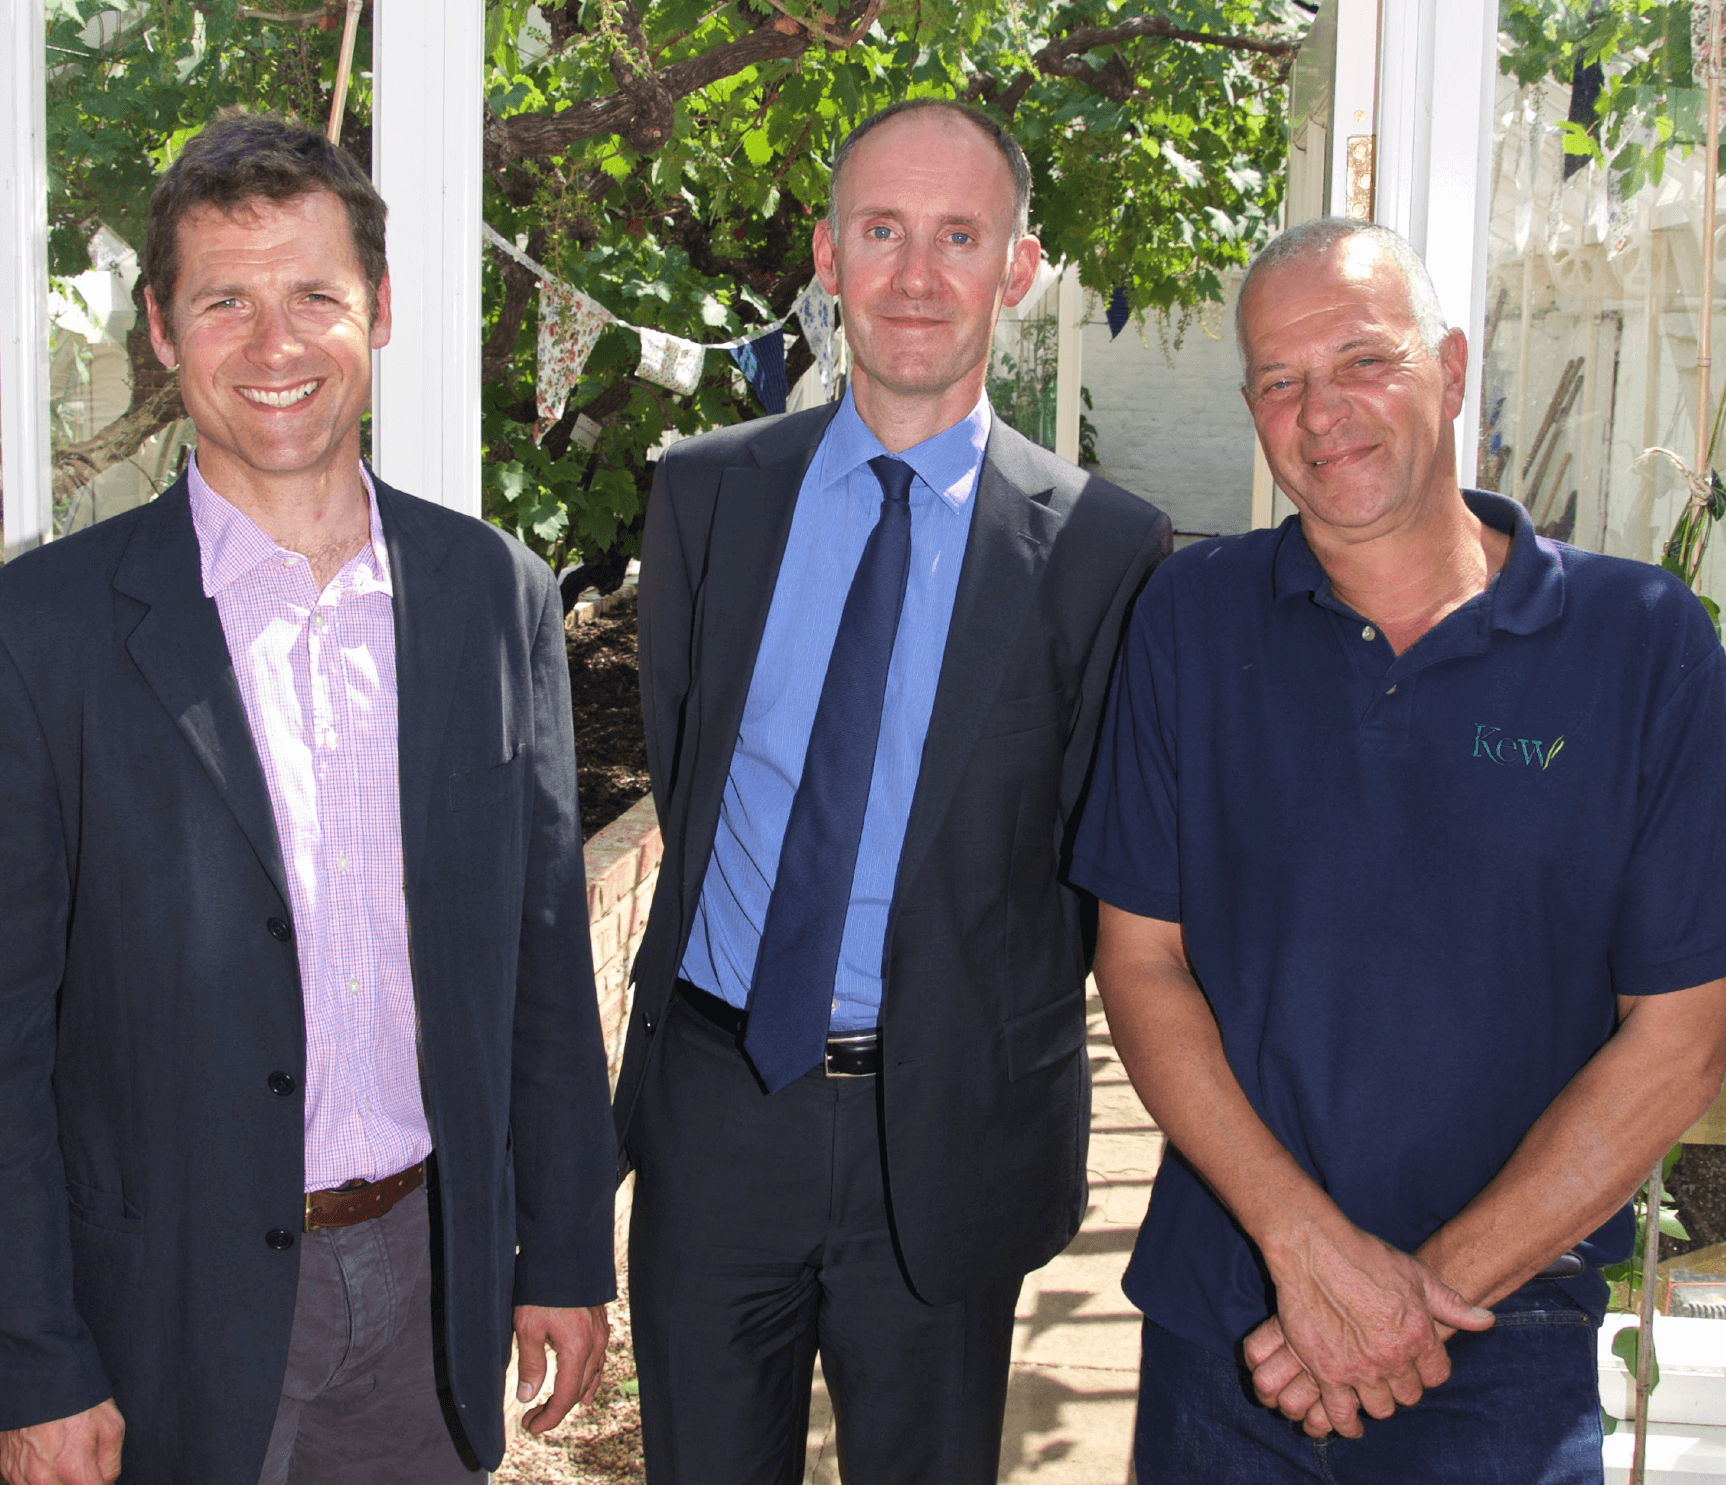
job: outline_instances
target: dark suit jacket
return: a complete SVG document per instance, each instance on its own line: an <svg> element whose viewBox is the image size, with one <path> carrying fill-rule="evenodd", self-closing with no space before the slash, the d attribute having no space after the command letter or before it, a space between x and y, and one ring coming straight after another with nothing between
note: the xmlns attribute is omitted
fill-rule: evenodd
<svg viewBox="0 0 1726 1485"><path fill-rule="evenodd" d="M265 927L292 918L269 798L214 603L204 596L184 481L156 501L0 568L0 1204L0 1428L70 1415L114 1394L127 1423L124 1481L227 1485L256 1479L277 1407L295 1300L299 1246L276 1252L264 1235L302 1225L304 1020L295 948ZM501 1389L514 1302L590 1305L611 1296L612 1175L603 1048L593 992L561 607L550 571L517 544L488 527L377 483L395 590L402 839L425 1101L435 1145L434 1256L440 1261L448 1382L471 1449L489 1465L502 1455ZM271 1090L278 1070L295 1079L288 1097Z"/></svg>
<svg viewBox="0 0 1726 1485"><path fill-rule="evenodd" d="M987 451L901 859L885 946L883 1105L890 1199L901 1253L920 1296L945 1303L985 1280L1028 1273L1068 1243L1084 1213L1089 1102L1083 997L1086 960L1080 896L1058 879L1069 831L1085 788L1112 661L1132 598L1170 543L1169 520L1151 505L1034 447L997 417ZM634 970L636 992L616 1106L625 1151L637 1094L674 986L711 850L726 778L799 487L832 408L742 425L676 445L661 464L645 527L640 594L640 656L650 768L665 848L649 924Z"/></svg>

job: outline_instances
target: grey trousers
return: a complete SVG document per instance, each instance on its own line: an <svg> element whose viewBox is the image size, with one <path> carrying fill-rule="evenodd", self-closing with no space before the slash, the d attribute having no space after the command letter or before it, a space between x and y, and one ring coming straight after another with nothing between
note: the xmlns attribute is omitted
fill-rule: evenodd
<svg viewBox="0 0 1726 1485"><path fill-rule="evenodd" d="M386 1215L354 1226L303 1233L295 1314L287 1371L259 1485L480 1485L487 1477L463 1464L438 1398L433 1361L428 1200L424 1187L407 1195Z"/></svg>

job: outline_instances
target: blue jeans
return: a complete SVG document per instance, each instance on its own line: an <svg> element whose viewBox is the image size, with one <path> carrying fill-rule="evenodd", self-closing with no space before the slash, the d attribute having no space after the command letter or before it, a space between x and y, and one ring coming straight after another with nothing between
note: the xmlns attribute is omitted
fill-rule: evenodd
<svg viewBox="0 0 1726 1485"><path fill-rule="evenodd" d="M1601 1485L1603 1474L1596 1366L1596 1328L1590 1317L1553 1284L1533 1281L1493 1307L1498 1321L1487 1333L1458 1333L1448 1345L1453 1374L1445 1384L1383 1421L1363 1415L1364 1437L1309 1440L1295 1424L1257 1403L1240 1362L1191 1344L1149 1320L1145 1321L1135 1459L1139 1485L1447 1485Z"/></svg>

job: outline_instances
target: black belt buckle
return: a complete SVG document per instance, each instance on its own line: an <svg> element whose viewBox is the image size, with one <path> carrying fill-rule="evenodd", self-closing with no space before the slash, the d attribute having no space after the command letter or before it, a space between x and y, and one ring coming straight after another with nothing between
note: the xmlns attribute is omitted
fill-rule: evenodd
<svg viewBox="0 0 1726 1485"><path fill-rule="evenodd" d="M838 1034L829 1037L826 1042L823 1066L824 1075L831 1078L844 1077L868 1077L877 1075L881 1068L879 1033L876 1029L862 1032Z"/></svg>

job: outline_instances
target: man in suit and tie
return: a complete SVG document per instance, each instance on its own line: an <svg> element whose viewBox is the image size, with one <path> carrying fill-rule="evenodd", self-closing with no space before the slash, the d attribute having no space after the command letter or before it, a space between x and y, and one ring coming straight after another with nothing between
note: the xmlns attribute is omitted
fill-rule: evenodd
<svg viewBox="0 0 1726 1485"><path fill-rule="evenodd" d="M816 272L842 305L854 374L840 405L748 424L678 444L663 462L647 516L640 604L642 674L651 774L666 847L636 984L617 1114L626 1156L637 1171L630 1278L648 1474L654 1485L751 1485L800 1479L815 1354L835 1402L844 1472L852 1485L981 1485L996 1478L1016 1298L1024 1276L1067 1244L1083 1215L1089 1099L1081 900L1060 881L1068 832L1085 787L1109 668L1132 596L1169 545L1169 521L1150 505L1037 449L994 416L983 390L995 318L1029 291L1041 250L1026 230L1030 172L1017 144L979 112L921 99L867 119L837 152L830 214L814 231Z"/></svg>
<svg viewBox="0 0 1726 1485"><path fill-rule="evenodd" d="M352 159L312 132L276 119L231 114L190 142L154 192L144 262L152 339L199 432L195 462L159 500L10 563L0 573L0 1168L0 1476L13 1485L231 1485L241 1481L424 1485L471 1480L503 1454L501 1393L513 1322L527 1391L557 1355L555 1389L528 1426L545 1429L597 1383L613 1286L607 1077L592 983L561 604L549 569L496 530L388 488L359 462L372 355L391 331L383 203Z"/></svg>

